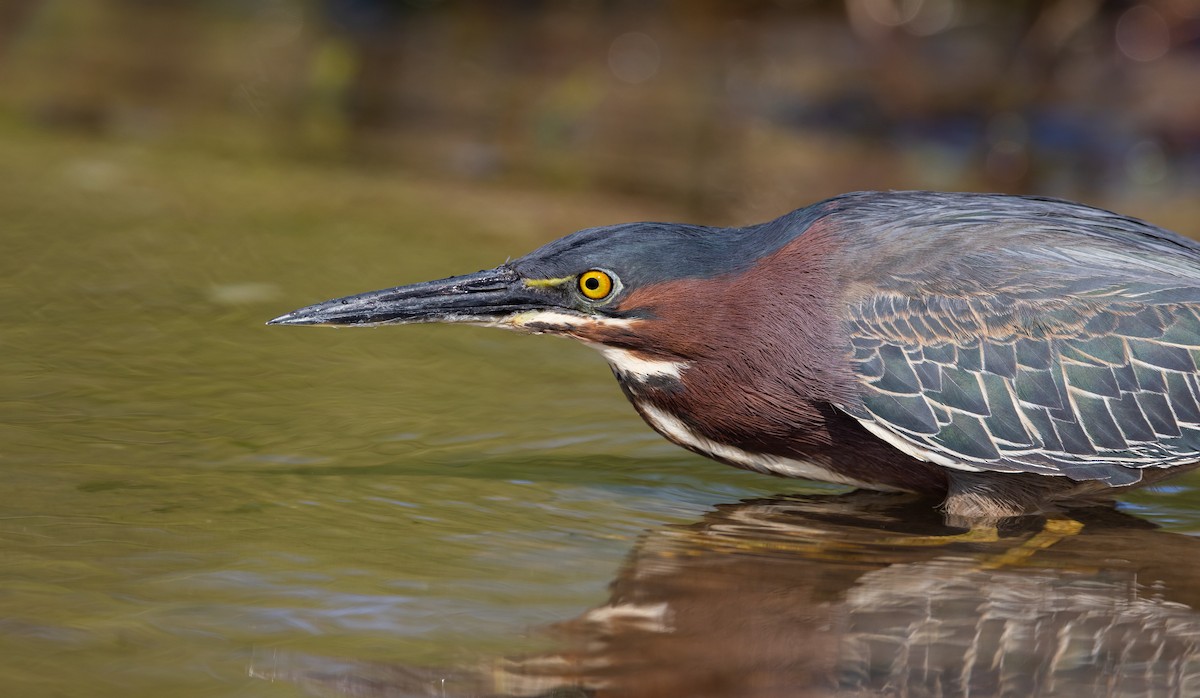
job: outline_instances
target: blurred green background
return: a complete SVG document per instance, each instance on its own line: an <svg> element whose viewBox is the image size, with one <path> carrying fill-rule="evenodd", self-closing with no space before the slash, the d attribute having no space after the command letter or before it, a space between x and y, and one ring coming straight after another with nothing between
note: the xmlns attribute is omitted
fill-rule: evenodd
<svg viewBox="0 0 1200 698"><path fill-rule="evenodd" d="M276 657L293 651L326 657L446 664L537 647L546 641L528 628L566 618L597 602L636 537L647 529L697 520L711 505L759 495L831 488L749 475L680 451L653 435L628 407L600 358L582 346L473 328L424 327L342 332L262 326L269 317L325 298L492 266L574 229L639 219L756 223L842 191L873 188L998 190L1070 197L1144 217L1185 234L1200 233L1200 0L1009 2L918 0L627 2L186 0L2 0L0 7L0 465L0 693L15 695L296 695L296 687L261 680ZM1126 507L1176 532L1200 531L1200 496L1187 478L1126 497Z"/></svg>
<svg viewBox="0 0 1200 698"><path fill-rule="evenodd" d="M813 200L852 189L917 188L1034 192L1153 212L1167 202L1190 202L1200 179L1200 7L1196 0L963 2L959 0L703 0L698 2L370 0L7 0L0 16L0 104L10 129L28 128L243 158L264 158L370 167L380 179L397 170L430 177L643 197L690 215L742 220L770 217Z"/></svg>

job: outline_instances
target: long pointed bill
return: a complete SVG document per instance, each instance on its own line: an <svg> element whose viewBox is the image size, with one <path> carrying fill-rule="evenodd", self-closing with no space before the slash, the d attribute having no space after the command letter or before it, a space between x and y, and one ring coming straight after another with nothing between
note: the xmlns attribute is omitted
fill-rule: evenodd
<svg viewBox="0 0 1200 698"><path fill-rule="evenodd" d="M303 308L270 320L267 325L352 325L359 326L437 322L492 324L522 312L542 310L547 307L546 299L527 287L519 276L509 268L503 266L472 274L360 294L332 300Z"/></svg>

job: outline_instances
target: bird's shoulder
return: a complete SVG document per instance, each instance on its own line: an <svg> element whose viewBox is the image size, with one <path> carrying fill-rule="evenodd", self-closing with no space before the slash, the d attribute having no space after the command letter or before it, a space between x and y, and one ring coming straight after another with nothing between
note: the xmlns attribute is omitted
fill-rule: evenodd
<svg viewBox="0 0 1200 698"><path fill-rule="evenodd" d="M1094 273L1138 279L1180 276L1200 280L1200 243L1147 222L1099 208L1057 199L991 194L925 192L861 192L836 197L816 205L822 216L809 218L809 227L835 240L836 259L832 261L844 275L857 280L878 280L901 288L906 283L930 283L940 278L964 277L961 281L994 283L994 277L1021 275L1027 278L1061 273L1076 276Z"/></svg>
<svg viewBox="0 0 1200 698"><path fill-rule="evenodd" d="M1200 267L1194 244L1135 220L1061 202L1015 202L1016 219L993 215L969 223L935 222L949 210L971 210L975 206L943 205L940 213L888 224L904 228L898 239L916 236L922 226L962 228L939 234L944 244L915 250L891 249L893 264L858 273L847 286L840 311L860 402L841 406L880 437L915 457L966 470L1032 472L1106 481L1114 485L1136 483L1141 468L1177 465L1200 458ZM905 207L932 198L916 196L904 200ZM1002 207L1014 204L1009 197L996 200ZM886 224L874 214L862 218ZM1108 232L1090 229L1103 222ZM983 238L970 246L971 234Z"/></svg>

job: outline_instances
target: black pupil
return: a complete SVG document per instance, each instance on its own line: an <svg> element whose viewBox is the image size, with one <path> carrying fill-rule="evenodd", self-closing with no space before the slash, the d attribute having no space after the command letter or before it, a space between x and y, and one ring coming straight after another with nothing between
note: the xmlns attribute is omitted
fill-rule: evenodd
<svg viewBox="0 0 1200 698"><path fill-rule="evenodd" d="M600 283L598 279L594 277L590 277L584 281L586 289L594 291L600 287Z"/></svg>

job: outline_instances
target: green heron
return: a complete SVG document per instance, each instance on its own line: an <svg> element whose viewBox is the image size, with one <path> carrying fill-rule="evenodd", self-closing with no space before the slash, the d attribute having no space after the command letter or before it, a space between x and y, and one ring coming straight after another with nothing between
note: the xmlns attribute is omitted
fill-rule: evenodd
<svg viewBox="0 0 1200 698"><path fill-rule="evenodd" d="M942 497L949 516L990 519L1052 509L1057 500L1087 498L1153 482L1200 464L1200 244L1140 220L1061 200L988 194L913 192L861 192L838 196L759 225L726 229L681 224L635 223L581 230L491 270L336 299L277 317L269 325L360 325L454 322L569 336L600 349L632 405L653 429L686 449L734 466L764 473Z"/></svg>

